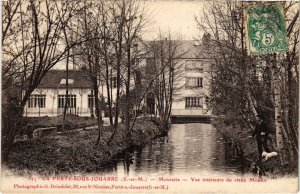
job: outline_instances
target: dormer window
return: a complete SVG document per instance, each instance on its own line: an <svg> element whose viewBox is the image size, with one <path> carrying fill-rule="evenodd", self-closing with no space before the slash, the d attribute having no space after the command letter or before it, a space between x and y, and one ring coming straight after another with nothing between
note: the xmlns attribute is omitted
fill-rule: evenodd
<svg viewBox="0 0 300 194"><path fill-rule="evenodd" d="M65 85L67 80L65 79L61 79L61 80L60 84L63 85ZM74 79L68 79L68 84L74 84Z"/></svg>

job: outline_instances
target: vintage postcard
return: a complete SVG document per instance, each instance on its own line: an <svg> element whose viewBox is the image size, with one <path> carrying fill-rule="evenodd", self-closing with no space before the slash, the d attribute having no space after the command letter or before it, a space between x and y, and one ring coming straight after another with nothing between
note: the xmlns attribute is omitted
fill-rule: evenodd
<svg viewBox="0 0 300 194"><path fill-rule="evenodd" d="M242 1L176 0L9 0L2 1L1 116L1 193L294 193L298 192L298 171L299 65L299 1Z"/></svg>

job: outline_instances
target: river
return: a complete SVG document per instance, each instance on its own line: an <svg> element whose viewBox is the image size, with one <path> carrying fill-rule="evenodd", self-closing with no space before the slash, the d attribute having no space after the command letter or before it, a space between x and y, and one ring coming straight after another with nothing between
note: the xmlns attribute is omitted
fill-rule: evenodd
<svg viewBox="0 0 300 194"><path fill-rule="evenodd" d="M167 175L175 176L185 174L209 175L238 174L243 173L241 163L239 162L239 158L232 156L233 151L228 149L226 139L223 134L214 128L211 124L197 123L191 123L187 124L172 124L168 136L155 139L144 147L136 149L132 152L124 154L123 159L119 159L117 163L108 171L119 176L137 176L142 174L146 174L154 176Z"/></svg>

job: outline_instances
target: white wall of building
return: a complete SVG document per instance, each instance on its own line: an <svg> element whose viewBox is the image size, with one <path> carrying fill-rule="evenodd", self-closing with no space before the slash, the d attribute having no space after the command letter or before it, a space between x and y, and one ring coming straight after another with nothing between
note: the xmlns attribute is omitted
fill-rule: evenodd
<svg viewBox="0 0 300 194"><path fill-rule="evenodd" d="M24 116L32 117L36 117L49 116L49 117L62 115L63 113L63 109L62 108L58 108L58 95L65 95L67 90L58 88L59 89L53 88L51 89L35 89L32 94L32 96L35 95L46 95L46 101L45 106L44 108L34 107L29 108L28 105L28 101L26 107L25 106ZM91 95L91 89L69 89L69 95L76 95L76 111L74 107L71 111L71 113L80 116L87 117L91 116L91 111L89 107L88 109L88 95ZM99 89L100 90L99 92L103 94L106 102L107 100L107 91L106 86L101 85ZM116 95L116 88L113 88L113 97L113 102L115 101ZM95 107L93 111L95 114ZM68 113L70 113L70 109L69 108Z"/></svg>
<svg viewBox="0 0 300 194"><path fill-rule="evenodd" d="M179 64L181 68L182 75L178 75L182 78L177 79L181 81L178 85L179 90L174 94L173 103L171 114L173 116L204 115L211 115L211 111L205 101L205 98L210 96L209 90L210 84L209 66L206 60L200 59L183 59ZM189 97L201 98L200 101L204 103L202 103L201 107L186 107L186 98ZM194 87L192 88L186 87L187 79L190 78L202 78L202 83L203 87ZM186 64L192 61L199 67L199 70L194 69L194 70L186 68Z"/></svg>
<svg viewBox="0 0 300 194"><path fill-rule="evenodd" d="M25 116L32 117L47 116L51 117L52 116L57 116L62 115L63 108L58 109L58 95L65 95L65 89L35 89L32 94L33 95L46 95L46 98L45 107L42 108L38 107L31 107L33 108L28 107L28 101L26 106L25 108L24 115ZM91 90L85 89L69 89L69 95L76 95L76 108L72 108L72 114L75 114L79 116L89 116L91 115L91 111L88 107L88 95L91 94Z"/></svg>

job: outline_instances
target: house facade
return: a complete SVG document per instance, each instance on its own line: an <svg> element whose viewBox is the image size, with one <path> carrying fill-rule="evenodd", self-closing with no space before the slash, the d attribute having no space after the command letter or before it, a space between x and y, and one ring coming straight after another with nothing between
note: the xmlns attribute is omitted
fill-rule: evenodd
<svg viewBox="0 0 300 194"><path fill-rule="evenodd" d="M66 102L66 71L62 70L50 70L45 76L42 80L38 87L33 91L29 99L25 108L24 115L30 117L52 116L56 116L63 115L64 109ZM72 114L80 116L91 116L94 112L94 103L92 91L92 85L87 76L83 71L70 70L68 77L68 101L67 114Z"/></svg>
<svg viewBox="0 0 300 194"><path fill-rule="evenodd" d="M181 59L183 76L179 84L180 84L179 91L174 95L173 100L173 104L171 112L171 116L180 116L211 115L211 110L209 109L208 102L210 94L209 91L209 87L210 82L209 75L209 66L205 59L189 58L184 58L186 59Z"/></svg>
<svg viewBox="0 0 300 194"><path fill-rule="evenodd" d="M192 41L182 41L182 50L184 53L184 55L180 57L178 64L181 74L178 78L178 90L173 97L173 103L171 112L171 116L176 117L187 117L192 116L211 115L212 111L210 109L208 104L210 93L210 60L205 54L205 48L201 47L198 42Z"/></svg>
<svg viewBox="0 0 300 194"><path fill-rule="evenodd" d="M171 112L171 116L192 116L211 115L211 111L208 106L210 81L210 73L209 58L205 57L203 49L193 41L182 41L181 50L184 54L177 61L180 74L175 78L177 83L177 89L173 96L173 103ZM38 87L34 90L29 99L25 108L24 115L28 117L55 116L63 115L64 109L66 102L66 70L50 70L42 80ZM88 117L95 114L95 105L93 95L92 84L89 80L88 73L82 70L69 70L68 79L68 101L67 114L72 114L84 117ZM145 96L144 103L148 114L156 115L156 104L155 97L150 93ZM107 100L107 91L105 83L100 83L99 92L106 102ZM112 76L112 100L115 101L116 91L116 79ZM147 65L148 59L140 59L138 60ZM105 118L105 111L101 112ZM136 84L136 80L132 81Z"/></svg>

